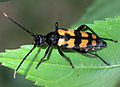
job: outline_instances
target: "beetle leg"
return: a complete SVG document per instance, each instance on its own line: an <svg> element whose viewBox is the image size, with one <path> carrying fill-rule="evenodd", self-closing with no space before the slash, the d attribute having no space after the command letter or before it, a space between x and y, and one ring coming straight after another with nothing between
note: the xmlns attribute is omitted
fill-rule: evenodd
<svg viewBox="0 0 120 87"><path fill-rule="evenodd" d="M87 29L91 31L92 33L98 37L99 37L93 30L86 25L81 25L81 26L77 28L77 31L83 30L81 31L86 30L87 30Z"/></svg>
<svg viewBox="0 0 120 87"><path fill-rule="evenodd" d="M108 63L97 54L95 52L95 54L84 50L80 51L81 50L73 49L77 51L77 52L84 53L88 53L88 54L96 56L98 58L103 61L103 63L109 66L111 65Z"/></svg>
<svg viewBox="0 0 120 87"><path fill-rule="evenodd" d="M101 60L103 61L103 63L109 66L111 65L108 63L97 54L95 52L95 54L90 52L86 52L97 57Z"/></svg>
<svg viewBox="0 0 120 87"><path fill-rule="evenodd" d="M50 44L45 52L44 56L39 62L36 67L36 70L38 68L41 63L42 61L43 63L43 60L46 56L47 55L49 50L51 46Z"/></svg>
<svg viewBox="0 0 120 87"><path fill-rule="evenodd" d="M58 22L56 22L55 27L56 30L55 31L59 30L58 29Z"/></svg>
<svg viewBox="0 0 120 87"><path fill-rule="evenodd" d="M74 70L74 67L70 59L64 55L62 51L61 51L59 47L58 46L58 50L60 54L60 55L68 61Z"/></svg>
<svg viewBox="0 0 120 87"><path fill-rule="evenodd" d="M117 42L115 43L119 42L116 40L104 38L100 38L100 39L105 40L112 41L113 42Z"/></svg>

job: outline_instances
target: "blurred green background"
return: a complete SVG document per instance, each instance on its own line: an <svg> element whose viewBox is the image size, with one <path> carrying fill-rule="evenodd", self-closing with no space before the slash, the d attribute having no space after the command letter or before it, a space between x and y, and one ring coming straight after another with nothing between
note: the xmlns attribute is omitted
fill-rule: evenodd
<svg viewBox="0 0 120 87"><path fill-rule="evenodd" d="M69 28L78 21L79 21L78 25L84 23L93 23L94 19L99 19L103 20L106 17L113 17L119 15L120 15L119 8L120 10L120 2L119 0L12 0L4 2L5 1L3 0L3 2L0 2L0 51L2 52L6 50L4 49L13 49L18 48L22 45L28 44L32 44L33 40L33 38L28 34L22 30L2 15L2 11L4 11L11 17L19 23L24 26L28 29L34 33L38 33L45 34L51 31L54 31L55 29L55 23L56 21L59 22L59 26L62 27ZM1 66L0 67L0 87L37 87L39 86L35 86L33 82L29 81L24 79L25 77L18 74L16 79L13 79L13 73L14 71L8 68ZM95 5L94 6L94 7L91 6ZM76 24L75 28L77 26Z"/></svg>

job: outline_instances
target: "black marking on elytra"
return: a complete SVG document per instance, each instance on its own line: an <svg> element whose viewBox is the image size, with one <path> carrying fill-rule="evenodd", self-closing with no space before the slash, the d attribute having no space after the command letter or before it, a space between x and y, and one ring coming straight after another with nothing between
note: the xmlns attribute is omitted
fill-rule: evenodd
<svg viewBox="0 0 120 87"><path fill-rule="evenodd" d="M92 39L93 41L92 34L88 32L86 33L90 36L87 37L88 40L87 47L91 47L92 45Z"/></svg>
<svg viewBox="0 0 120 87"><path fill-rule="evenodd" d="M64 36L65 40L66 41L67 41L71 38L69 34L65 33L65 38Z"/></svg>
<svg viewBox="0 0 120 87"><path fill-rule="evenodd" d="M74 41L75 47L73 48L77 48L78 47L79 49L79 45L81 42L81 33L79 31L75 30L75 37L76 35L75 39L75 43Z"/></svg>

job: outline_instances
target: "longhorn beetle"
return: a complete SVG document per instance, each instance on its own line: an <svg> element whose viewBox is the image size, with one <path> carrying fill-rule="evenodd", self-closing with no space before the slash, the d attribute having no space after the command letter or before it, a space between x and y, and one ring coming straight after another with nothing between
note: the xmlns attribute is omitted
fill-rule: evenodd
<svg viewBox="0 0 120 87"><path fill-rule="evenodd" d="M100 48L103 48L107 46L107 43L103 40L114 41L112 42L117 42L116 40L104 38L100 37L90 28L86 25L82 25L75 30L63 28L59 28L58 26L58 22L56 22L55 27L55 31L53 32L51 32L45 35L38 34L34 34L21 25L15 21L5 13L3 11L4 16L6 17L14 23L19 27L26 31L27 32L32 36L33 36L34 40L34 45L33 47L29 52L23 59L20 63L16 70L15 70L14 74L14 78L15 78L16 73L24 61L27 57L36 47L36 46L40 46L44 44L47 44L48 46L47 50L45 52L44 57L42 57L42 58L37 65L36 68L37 69L40 64L44 61L44 59L48 53L51 47L51 45L53 45L57 47L59 54L69 62L73 69L74 67L74 66L70 59L64 55L60 48L67 49L72 49L80 53L88 53L88 54L96 56L98 58L103 61L103 63L109 66L110 64L108 63L97 54L95 53L89 52L92 50ZM87 32L84 31L88 29L90 32L91 30L91 33Z"/></svg>

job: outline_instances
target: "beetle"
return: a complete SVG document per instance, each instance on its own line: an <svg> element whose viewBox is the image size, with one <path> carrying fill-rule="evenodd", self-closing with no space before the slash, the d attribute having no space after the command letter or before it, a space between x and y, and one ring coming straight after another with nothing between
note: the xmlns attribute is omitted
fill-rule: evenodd
<svg viewBox="0 0 120 87"><path fill-rule="evenodd" d="M72 62L68 57L64 55L60 48L67 49L72 49L80 53L87 53L91 55L93 55L100 59L103 63L109 66L111 65L108 63L103 59L96 53L92 53L91 50L97 49L104 48L108 45L107 44L104 40L113 41L113 42L117 42L116 40L104 38L100 37L90 28L86 25L82 25L75 30L71 29L61 28L58 27L58 22L56 22L55 27L55 31L51 32L47 33L49 34L43 35L39 34L35 34L31 32L24 27L22 26L10 17L5 13L3 11L3 15L13 22L14 23L19 27L26 31L27 32L32 36L33 36L34 40L34 45L33 47L29 52L23 59L20 63L16 70L15 69L14 75L14 79L16 74L16 73L24 61L31 52L38 46L38 47L44 45L42 44L47 44L48 46L48 48L46 50L44 55L37 65L36 68L36 70L39 66L44 60L44 59L48 53L52 45L57 47L59 54L69 62L73 69L74 67L74 66ZM85 30L89 30L91 32L86 32Z"/></svg>

